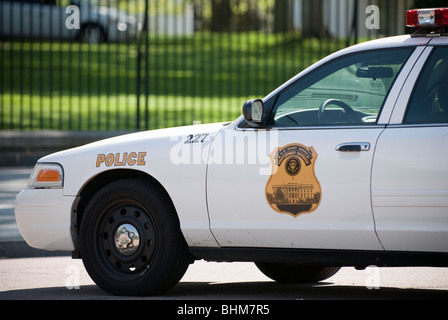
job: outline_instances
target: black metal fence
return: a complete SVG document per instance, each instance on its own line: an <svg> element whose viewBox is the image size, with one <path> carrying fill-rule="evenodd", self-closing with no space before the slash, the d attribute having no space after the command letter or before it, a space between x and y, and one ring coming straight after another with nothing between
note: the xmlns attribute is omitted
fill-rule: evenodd
<svg viewBox="0 0 448 320"><path fill-rule="evenodd" d="M243 102L251 98L263 96L309 65L332 52L352 44L381 36L405 33L405 10L415 6L414 0L317 0L97 0L31 0L9 1L0 0L0 130L18 129L23 130L51 129L66 130L140 130L218 121L232 120L240 114Z"/></svg>

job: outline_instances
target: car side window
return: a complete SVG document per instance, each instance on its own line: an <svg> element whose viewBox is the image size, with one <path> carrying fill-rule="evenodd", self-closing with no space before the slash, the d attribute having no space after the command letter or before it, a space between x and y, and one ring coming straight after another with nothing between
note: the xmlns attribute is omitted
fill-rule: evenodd
<svg viewBox="0 0 448 320"><path fill-rule="evenodd" d="M390 89L405 62L414 48L400 48L370 51L346 56L332 61L298 80L282 92L278 97L274 107L271 123L275 126L281 127L302 126L368 125L376 124L380 111Z"/></svg>
<svg viewBox="0 0 448 320"><path fill-rule="evenodd" d="M408 124L437 123L448 123L448 47L438 47L432 54L426 64L419 78L416 83L415 88L410 100L405 118L404 123Z"/></svg>

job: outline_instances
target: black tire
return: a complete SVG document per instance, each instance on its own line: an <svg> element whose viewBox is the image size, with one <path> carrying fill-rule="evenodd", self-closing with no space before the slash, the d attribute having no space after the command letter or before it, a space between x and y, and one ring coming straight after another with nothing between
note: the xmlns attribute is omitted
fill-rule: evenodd
<svg viewBox="0 0 448 320"><path fill-rule="evenodd" d="M81 256L85 267L90 276L99 287L108 292L115 295L137 296L150 295L161 293L176 285L180 280L193 260L189 252L185 241L181 233L176 213L171 201L163 190L156 185L144 180L134 179L127 179L114 182L106 186L97 193L88 204L82 218L79 237Z"/></svg>
<svg viewBox="0 0 448 320"><path fill-rule="evenodd" d="M271 279L281 283L313 283L327 279L339 271L340 267L326 267L312 266L295 263L279 263L257 262L255 264L261 272Z"/></svg>

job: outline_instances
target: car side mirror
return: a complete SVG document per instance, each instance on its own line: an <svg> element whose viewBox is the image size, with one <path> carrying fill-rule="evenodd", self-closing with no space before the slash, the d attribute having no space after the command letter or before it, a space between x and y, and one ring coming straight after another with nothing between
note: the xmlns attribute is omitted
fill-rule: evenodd
<svg viewBox="0 0 448 320"><path fill-rule="evenodd" d="M244 103L243 108L243 114L245 119L250 126L255 127L261 127L265 125L267 121L267 117L266 112L263 101L260 99L255 99L253 100L249 100Z"/></svg>

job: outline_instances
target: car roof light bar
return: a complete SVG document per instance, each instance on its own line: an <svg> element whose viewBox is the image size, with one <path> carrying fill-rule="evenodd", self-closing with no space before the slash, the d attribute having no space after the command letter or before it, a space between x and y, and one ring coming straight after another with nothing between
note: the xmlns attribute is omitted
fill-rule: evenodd
<svg viewBox="0 0 448 320"><path fill-rule="evenodd" d="M448 8L431 8L429 9L418 9L410 10L406 11L406 26L408 27L419 28L412 36L440 36L444 34L448 28Z"/></svg>
<svg viewBox="0 0 448 320"><path fill-rule="evenodd" d="M406 11L406 26L411 27L448 27L448 8L437 8L435 9L422 9L410 10Z"/></svg>

